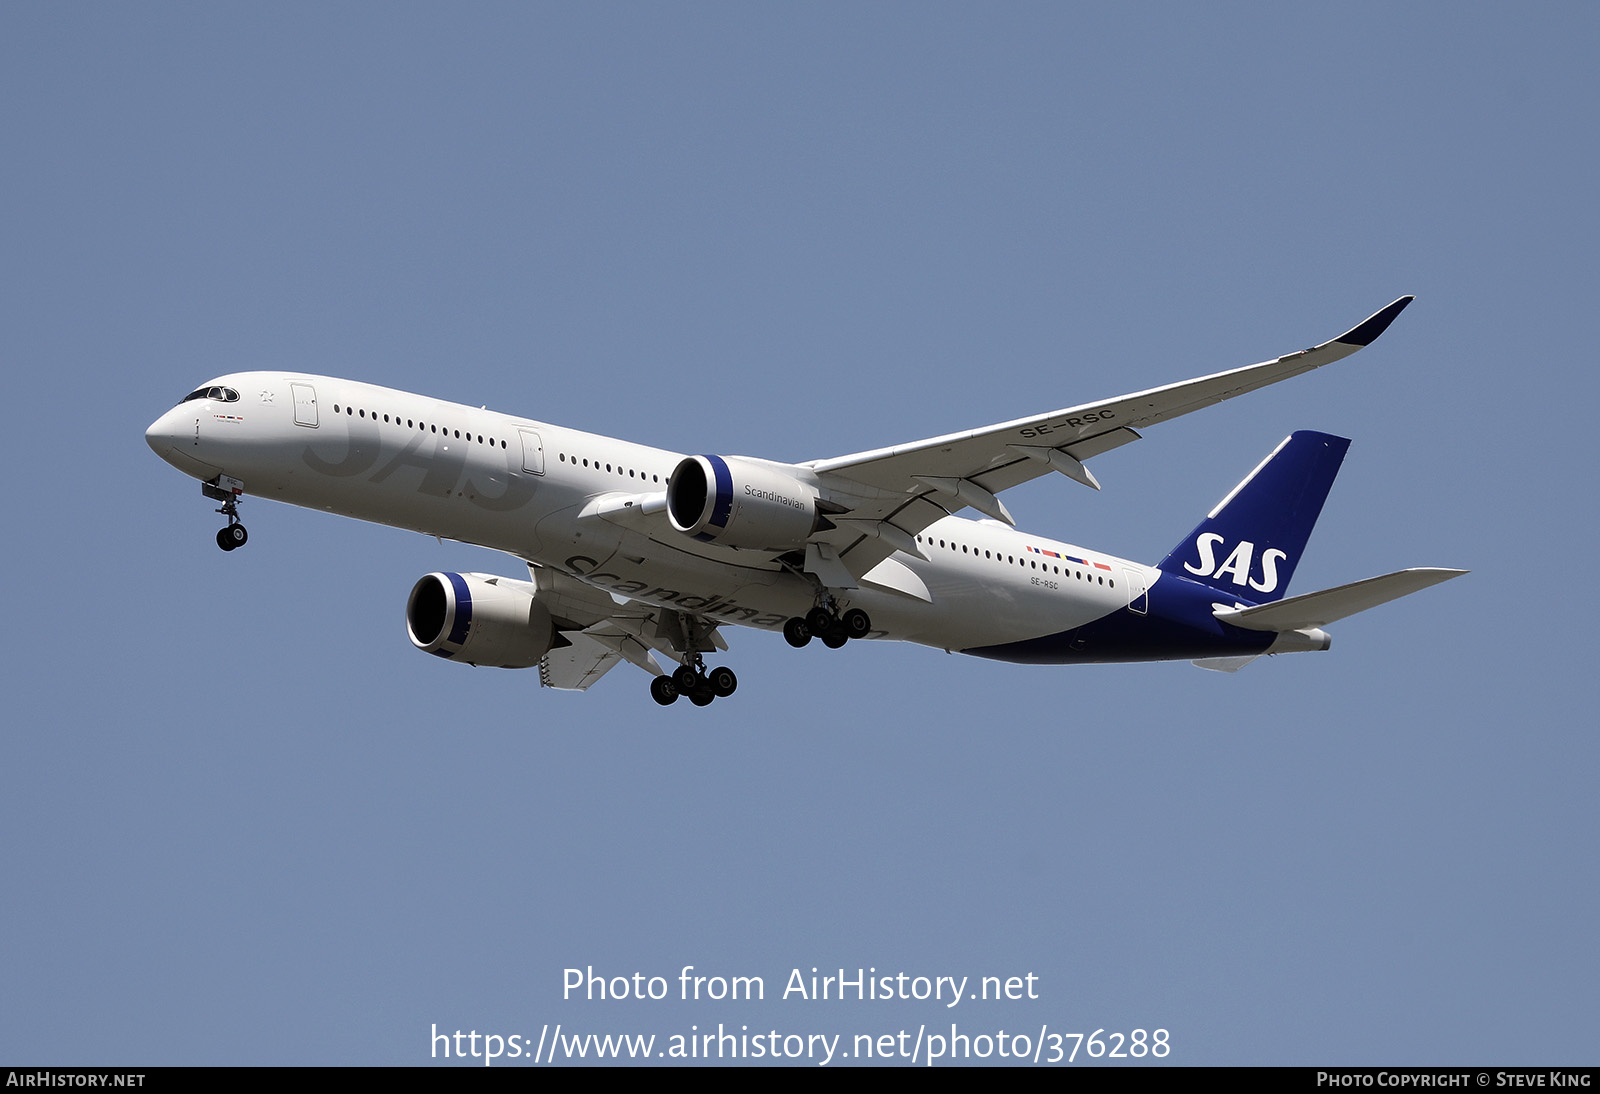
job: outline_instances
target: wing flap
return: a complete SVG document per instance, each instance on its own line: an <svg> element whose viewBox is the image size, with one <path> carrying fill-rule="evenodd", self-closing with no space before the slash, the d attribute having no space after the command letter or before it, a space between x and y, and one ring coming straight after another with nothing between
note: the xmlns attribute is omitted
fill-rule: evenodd
<svg viewBox="0 0 1600 1094"><path fill-rule="evenodd" d="M571 644L547 653L539 664L542 686L565 690L585 691L622 660L622 655L580 631L562 632Z"/></svg>

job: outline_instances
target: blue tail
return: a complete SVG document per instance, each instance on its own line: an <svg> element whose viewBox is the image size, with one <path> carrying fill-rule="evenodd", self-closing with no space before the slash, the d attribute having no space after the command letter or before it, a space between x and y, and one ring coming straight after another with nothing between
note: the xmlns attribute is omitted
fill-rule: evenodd
<svg viewBox="0 0 1600 1094"><path fill-rule="evenodd" d="M1259 603L1278 600L1283 597L1350 443L1348 439L1311 431L1293 433L1225 498L1157 565L1161 571L1211 587L1226 595Z"/></svg>

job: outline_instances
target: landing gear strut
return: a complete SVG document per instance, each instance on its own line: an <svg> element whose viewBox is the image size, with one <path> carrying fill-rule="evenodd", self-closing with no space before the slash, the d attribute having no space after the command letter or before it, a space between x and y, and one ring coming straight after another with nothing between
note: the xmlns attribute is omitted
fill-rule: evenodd
<svg viewBox="0 0 1600 1094"><path fill-rule="evenodd" d="M202 492L206 497L224 503L215 511L227 517L228 524L218 532L216 539L219 547L225 551L233 551L247 542L248 534L238 517L238 506L244 485L237 480L222 475L216 483L202 482Z"/></svg>
<svg viewBox="0 0 1600 1094"><path fill-rule="evenodd" d="M716 698L727 697L737 689L737 678L733 671L724 665L706 671L700 654L696 653L687 658L684 663L670 674L655 677L650 686L652 698L660 705L670 705L681 695L685 695L697 706L707 706Z"/></svg>

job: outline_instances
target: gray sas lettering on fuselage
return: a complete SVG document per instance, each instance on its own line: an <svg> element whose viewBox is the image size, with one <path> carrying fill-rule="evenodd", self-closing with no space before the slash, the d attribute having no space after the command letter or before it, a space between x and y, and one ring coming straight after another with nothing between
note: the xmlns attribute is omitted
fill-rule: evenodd
<svg viewBox="0 0 1600 1094"><path fill-rule="evenodd" d="M416 434L369 480L375 483L383 483L400 467L409 466L421 469L424 473L416 492L432 496L445 497L454 492L466 463L466 450L458 443L453 452L447 443L442 445L438 436ZM433 451L423 454L420 450L426 440L433 440Z"/></svg>
<svg viewBox="0 0 1600 1094"><path fill-rule="evenodd" d="M375 423L361 422L347 422L344 458L337 463L326 460L317 452L317 448L328 446L307 444L302 452L302 461L315 472L332 477L351 477L364 473L376 463L381 446L380 436ZM331 429L328 434L318 437L319 442L325 436L331 437Z"/></svg>
<svg viewBox="0 0 1600 1094"><path fill-rule="evenodd" d="M535 494L535 484L534 479L521 473L520 460L514 467L506 450L501 451L506 464L503 471L496 469L488 471L488 481L494 483L504 483L504 489L497 495L487 494L474 478L468 478L463 485L466 498L475 506L493 512L505 512L522 507L532 500Z"/></svg>
<svg viewBox="0 0 1600 1094"><path fill-rule="evenodd" d="M459 492L474 505L489 511L508 511L529 503L536 491L532 481L518 474L512 463L509 449L495 451L502 454L506 464L504 473L490 472L490 481L505 484L499 494L489 494L471 478L463 479L469 456L468 442L457 441L452 448L451 439L438 435L411 434L391 459L367 479L374 484L382 484L403 466L423 471L416 493L443 498ZM329 462L309 444L302 451L302 461L315 472L333 477L352 477L365 473L377 463L381 453L381 436L374 422L348 422L345 457L339 462Z"/></svg>

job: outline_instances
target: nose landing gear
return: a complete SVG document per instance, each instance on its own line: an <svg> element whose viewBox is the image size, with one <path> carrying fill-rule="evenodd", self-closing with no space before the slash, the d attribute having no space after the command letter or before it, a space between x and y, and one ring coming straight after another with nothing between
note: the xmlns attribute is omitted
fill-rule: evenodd
<svg viewBox="0 0 1600 1094"><path fill-rule="evenodd" d="M248 534L238 517L238 505L243 493L243 483L223 475L214 482L202 482L202 492L209 499L224 503L215 511L228 517L228 524L217 533L216 539L219 547L225 551L233 551L247 542Z"/></svg>

